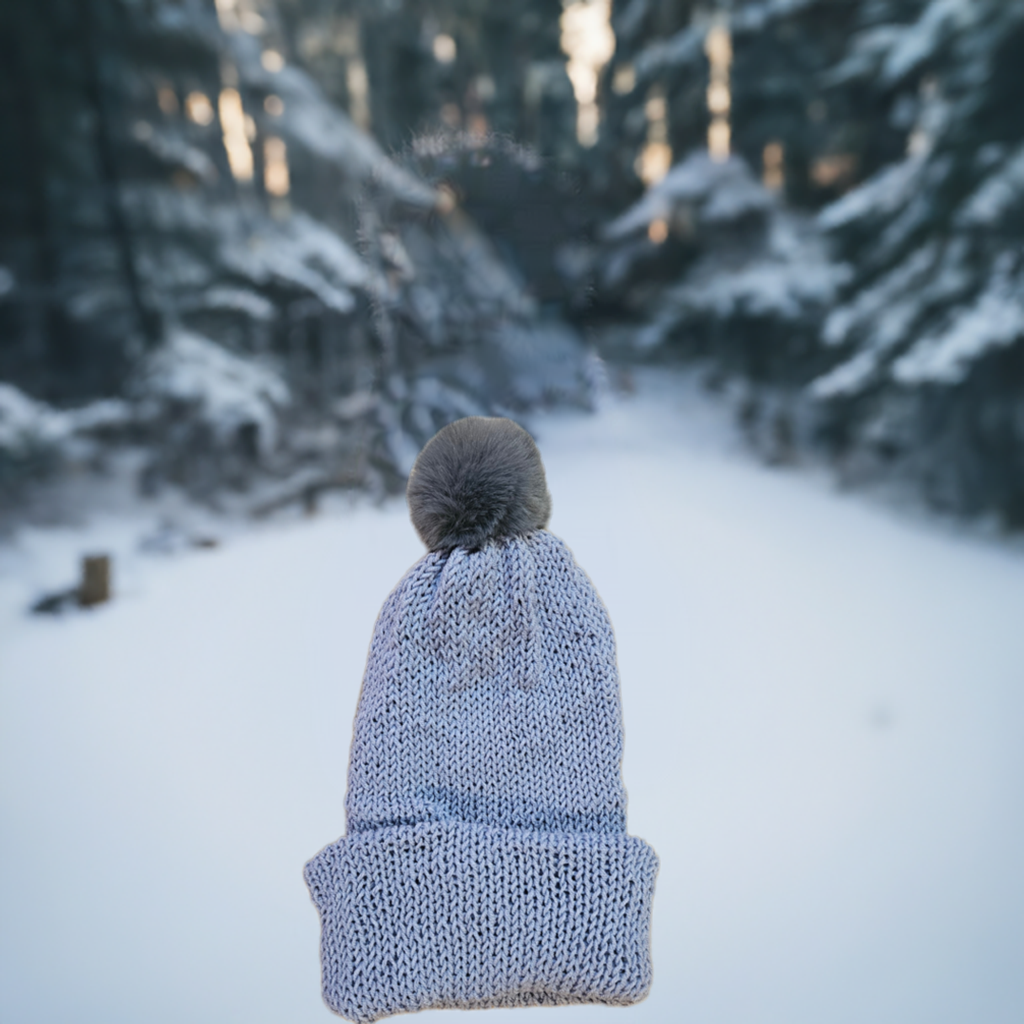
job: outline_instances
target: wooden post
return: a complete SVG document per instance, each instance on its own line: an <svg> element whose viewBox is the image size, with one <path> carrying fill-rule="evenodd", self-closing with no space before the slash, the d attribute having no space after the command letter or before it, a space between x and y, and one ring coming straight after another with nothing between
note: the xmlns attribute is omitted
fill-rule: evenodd
<svg viewBox="0 0 1024 1024"><path fill-rule="evenodd" d="M109 601L111 596L111 575L110 571L111 563L110 557L106 555L83 556L81 581L78 592L78 604L83 607L89 607Z"/></svg>

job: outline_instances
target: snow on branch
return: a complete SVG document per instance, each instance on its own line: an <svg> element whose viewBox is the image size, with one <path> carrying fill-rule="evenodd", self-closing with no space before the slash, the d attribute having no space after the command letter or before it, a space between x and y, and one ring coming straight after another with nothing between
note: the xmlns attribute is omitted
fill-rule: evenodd
<svg viewBox="0 0 1024 1024"><path fill-rule="evenodd" d="M699 211L699 217L706 222L722 222L737 219L747 214L763 214L771 208L775 201L771 194L756 181L744 161L734 156L722 162L712 160L705 151L692 154L674 167L658 182L649 188L636 203L604 228L602 235L608 241L615 241L637 233L646 232L653 221L670 218L680 204L693 204Z"/></svg>
<svg viewBox="0 0 1024 1024"><path fill-rule="evenodd" d="M235 354L205 337L182 329L171 330L164 345L150 356L142 366L136 388L143 418L152 420L185 408L192 411L200 423L209 428L214 438L221 442L232 440L240 428L251 425L256 429L259 450L265 455L272 449L277 438L278 415L290 400L289 388L279 375L267 366Z"/></svg>
<svg viewBox="0 0 1024 1024"><path fill-rule="evenodd" d="M926 154L921 154L898 163L881 171L871 179L827 207L819 214L819 224L823 230L830 231L842 228L864 217L881 220L904 206L916 191L926 164Z"/></svg>
<svg viewBox="0 0 1024 1024"><path fill-rule="evenodd" d="M59 411L46 404L35 400L13 385L0 382L0 450L17 453L36 446L54 445L64 439L69 433L69 422Z"/></svg>
<svg viewBox="0 0 1024 1024"><path fill-rule="evenodd" d="M904 355L893 364L892 373L894 379L905 386L927 383L957 384L964 379L972 363L991 350L1024 341L1024 278L1004 272L997 274L990 286L972 305L957 311L947 328L940 333L922 338Z"/></svg>
<svg viewBox="0 0 1024 1024"><path fill-rule="evenodd" d="M225 266L259 285L278 282L312 294L328 308L341 313L349 313L355 305L353 291L367 288L373 278L369 268L343 239L326 226L301 213L296 213L274 231L273 238L251 238L248 245L240 244L233 238L228 239L222 249L222 261Z"/></svg>

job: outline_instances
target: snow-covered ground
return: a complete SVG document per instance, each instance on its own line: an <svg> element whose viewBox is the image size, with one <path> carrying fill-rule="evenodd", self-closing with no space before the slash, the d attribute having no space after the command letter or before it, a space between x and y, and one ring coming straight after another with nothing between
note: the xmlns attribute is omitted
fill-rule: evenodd
<svg viewBox="0 0 1024 1024"><path fill-rule="evenodd" d="M588 1007L490 1012L488 1020L681 1022L710 1024L1017 1024L1024 1019L1024 559L1020 550L838 495L810 474L764 470L744 456L717 412L686 382L646 377L637 396L612 400L597 417L555 415L535 421L556 509L551 524L595 581L616 626L622 671L631 831L649 840L662 858L654 909L655 984L648 1000L631 1010ZM385 595L422 550L401 506L337 508L317 518L233 531L218 549L159 556L138 552L139 518L98 519L86 529L26 532L0 555L0 786L3 822L0 922L0 1018L7 1024L227 1024L301 1024L332 1019L319 998L318 923L300 873L305 860L343 831L344 774L355 702L371 626ZM44 587L70 581L77 556L95 547L115 551L119 596L109 607L56 619L29 618L23 609ZM467 1018L433 1011L423 1023Z"/></svg>

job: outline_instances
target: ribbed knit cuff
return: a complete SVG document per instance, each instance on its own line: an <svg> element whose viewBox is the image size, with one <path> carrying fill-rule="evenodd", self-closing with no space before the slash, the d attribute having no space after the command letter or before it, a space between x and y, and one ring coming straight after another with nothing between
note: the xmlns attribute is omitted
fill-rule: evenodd
<svg viewBox="0 0 1024 1024"><path fill-rule="evenodd" d="M320 914L323 993L327 1006L347 1019L363 1024L398 1012L447 1007L474 1008L577 1003L631 1004L645 997L651 984L650 917L658 857L643 840L621 833L539 833L448 821L433 822L355 833L330 844L305 866L305 878Z"/></svg>

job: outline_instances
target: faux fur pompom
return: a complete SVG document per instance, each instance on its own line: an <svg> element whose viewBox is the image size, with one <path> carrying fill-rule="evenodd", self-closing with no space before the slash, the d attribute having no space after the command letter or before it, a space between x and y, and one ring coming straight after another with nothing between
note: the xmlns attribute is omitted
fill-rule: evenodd
<svg viewBox="0 0 1024 1024"><path fill-rule="evenodd" d="M520 535L546 527L552 507L539 450L530 435L511 419L467 416L444 427L421 450L408 481L407 498L413 524L427 548L433 551L463 547L473 551L489 540Z"/></svg>

